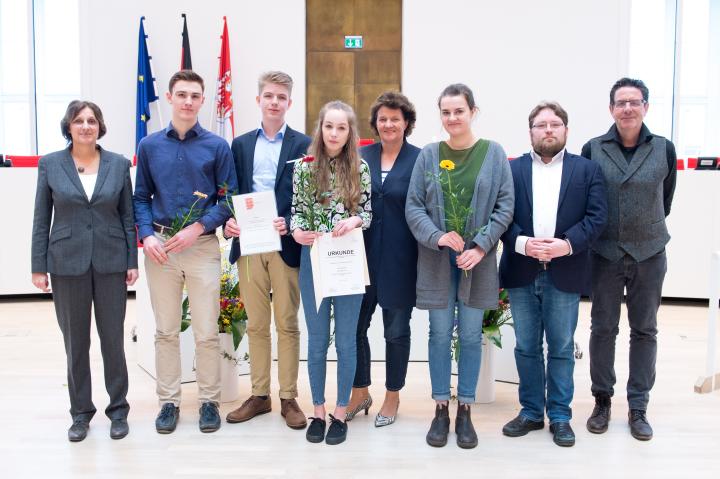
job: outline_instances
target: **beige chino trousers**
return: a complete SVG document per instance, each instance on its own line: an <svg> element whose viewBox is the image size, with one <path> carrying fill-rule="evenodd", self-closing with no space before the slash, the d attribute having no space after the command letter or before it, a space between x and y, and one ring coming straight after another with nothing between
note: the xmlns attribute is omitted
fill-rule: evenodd
<svg viewBox="0 0 720 479"><path fill-rule="evenodd" d="M288 267L278 252L273 252L242 257L238 260L239 290L248 315L247 333L249 342L249 348L252 394L256 396L269 396L271 380L271 305L274 316L277 335L279 396L283 399L297 398L297 383L299 360L299 345L300 335L297 316L300 299L298 284L298 268ZM270 295L272 290L272 306Z"/></svg>
<svg viewBox="0 0 720 479"><path fill-rule="evenodd" d="M189 248L179 253L170 253L167 263L160 265L145 256L145 266L152 307L156 322L155 346L157 395L161 404L172 403L179 407L181 399L181 370L179 338L181 323L181 312L184 286L186 286L191 310L191 321L195 344L196 375L199 402L220 403L220 354L218 326L221 266L218 238L214 235L203 235ZM156 233L156 237L164 242L166 238Z"/></svg>

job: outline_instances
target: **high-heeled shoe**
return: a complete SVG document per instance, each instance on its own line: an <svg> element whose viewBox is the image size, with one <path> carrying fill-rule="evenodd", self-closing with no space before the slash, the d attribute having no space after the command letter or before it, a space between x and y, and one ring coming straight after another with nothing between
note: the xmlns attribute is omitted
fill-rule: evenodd
<svg viewBox="0 0 720 479"><path fill-rule="evenodd" d="M390 425L395 422L397 416L397 412L399 408L399 401L394 415L389 417L385 416L380 413L378 413L375 419L375 427L381 427Z"/></svg>
<svg viewBox="0 0 720 479"><path fill-rule="evenodd" d="M369 396L361 402L358 406L351 411L346 411L346 422L351 421L361 410L365 409L365 415L368 415L368 411L371 406L373 402L372 398L373 397Z"/></svg>

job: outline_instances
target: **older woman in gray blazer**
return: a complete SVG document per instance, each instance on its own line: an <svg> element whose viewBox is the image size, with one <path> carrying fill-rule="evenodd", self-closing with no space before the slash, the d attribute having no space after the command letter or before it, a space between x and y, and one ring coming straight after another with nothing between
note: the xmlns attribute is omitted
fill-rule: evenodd
<svg viewBox="0 0 720 479"><path fill-rule="evenodd" d="M474 402L481 357L483 311L497 308L498 290L496 244L512 221L514 205L514 192L511 172L505 152L497 143L475 137L470 126L477 110L471 90L461 83L447 86L438 99L442 123L449 136L447 141L427 145L420 153L411 176L406 205L406 218L411 231L418 241L417 308L429 310L430 327L429 346L429 363L433 398L436 402L435 416L425 440L432 446L441 447L447 443L450 422L448 408L450 396L451 342L455 324L459 333L458 390L458 408L455 426L458 446L471 449L477 445L477 437L471 421L470 404Z"/></svg>
<svg viewBox="0 0 720 479"><path fill-rule="evenodd" d="M66 149L46 155L39 161L32 241L32 280L34 285L44 292L49 292L48 272L52 283L53 297L58 322L63 335L67 358L68 385L73 423L68 432L69 441L81 441L86 437L90 421L96 411L92 401L89 355L91 311L93 303L103 359L105 385L111 400L105 411L111 422L110 437L118 440L128 434L127 415L130 408L127 401L128 379L124 350L124 324L127 286L134 284L138 276L136 235L132 203L132 187L129 172L129 161L120 155L103 150L96 142L106 131L101 109L91 101L76 101L70 103L61 124L62 135L70 142Z"/></svg>

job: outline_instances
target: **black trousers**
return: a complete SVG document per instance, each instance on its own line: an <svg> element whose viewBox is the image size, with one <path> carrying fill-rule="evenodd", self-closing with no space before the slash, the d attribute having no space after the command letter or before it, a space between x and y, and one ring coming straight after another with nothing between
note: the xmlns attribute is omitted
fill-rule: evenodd
<svg viewBox="0 0 720 479"><path fill-rule="evenodd" d="M618 334L621 304L625 289L630 330L629 375L626 391L629 408L646 410L649 400L649 393L655 383L657 347L657 313L661 301L662 287L667 267L666 255L664 250L645 260L638 262L628 255L616 261L610 261L596 254L592 253L592 294L590 351L590 369L593 395L604 394L613 395L616 378L614 366L616 338Z"/></svg>
<svg viewBox="0 0 720 479"><path fill-rule="evenodd" d="M92 401L92 394L89 351L90 347L91 309L93 304L103 360L105 385L111 400L104 413L111 419L120 419L128 417L129 405L126 399L128 388L128 376L124 350L124 324L126 308L127 292L125 281L126 273L99 274L91 268L81 276L71 276L51 275L53 296L57 319L63 336L67 359L67 375L72 417L89 421L97 411Z"/></svg>

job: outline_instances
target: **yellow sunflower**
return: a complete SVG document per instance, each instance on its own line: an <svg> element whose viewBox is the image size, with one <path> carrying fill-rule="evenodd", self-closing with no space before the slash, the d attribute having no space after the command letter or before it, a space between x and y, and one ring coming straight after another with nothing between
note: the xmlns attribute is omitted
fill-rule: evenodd
<svg viewBox="0 0 720 479"><path fill-rule="evenodd" d="M443 160L439 163L440 168L450 171L455 169L455 164L453 161L449 160Z"/></svg>

